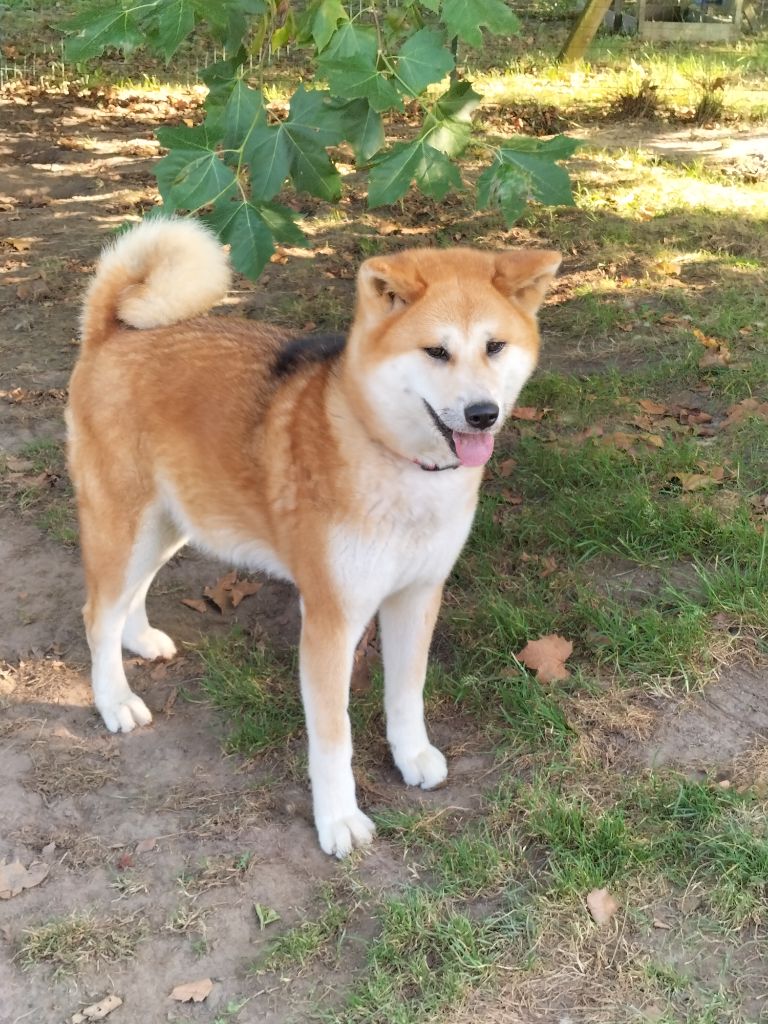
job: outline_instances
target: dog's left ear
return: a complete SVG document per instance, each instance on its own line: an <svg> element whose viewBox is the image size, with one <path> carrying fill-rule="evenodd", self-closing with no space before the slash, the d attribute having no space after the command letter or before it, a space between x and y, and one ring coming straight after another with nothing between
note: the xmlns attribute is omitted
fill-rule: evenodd
<svg viewBox="0 0 768 1024"><path fill-rule="evenodd" d="M395 312L419 298L426 289L426 284L410 254L405 253L389 257L375 257L367 260L361 265L358 275L358 295L360 300L365 302L369 309L375 309L382 317Z"/></svg>
<svg viewBox="0 0 768 1024"><path fill-rule="evenodd" d="M542 303L544 296L560 265L562 258L559 253L549 250L520 250L501 253L495 257L495 273L493 277L493 286L509 299L514 299L527 313L534 314Z"/></svg>

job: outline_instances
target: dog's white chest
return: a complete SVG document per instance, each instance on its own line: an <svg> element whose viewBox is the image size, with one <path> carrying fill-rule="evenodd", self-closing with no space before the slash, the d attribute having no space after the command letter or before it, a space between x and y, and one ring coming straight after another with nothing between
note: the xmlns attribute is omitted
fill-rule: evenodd
<svg viewBox="0 0 768 1024"><path fill-rule="evenodd" d="M344 593L352 600L373 598L378 602L388 595L414 584L438 584L448 575L461 550L470 530L476 504L476 488L462 470L450 471L451 479L436 479L432 473L411 473L404 479L381 486L363 502L365 514L355 525L339 524L331 532L330 557L331 569Z"/></svg>

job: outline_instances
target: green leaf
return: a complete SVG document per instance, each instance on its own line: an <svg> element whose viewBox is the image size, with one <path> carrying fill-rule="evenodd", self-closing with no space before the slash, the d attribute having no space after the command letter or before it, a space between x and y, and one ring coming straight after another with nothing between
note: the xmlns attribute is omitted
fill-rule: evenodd
<svg viewBox="0 0 768 1024"><path fill-rule="evenodd" d="M263 219L277 241L291 245L306 247L309 243L307 237L296 224L296 214L287 207L274 203L257 203L256 205Z"/></svg>
<svg viewBox="0 0 768 1024"><path fill-rule="evenodd" d="M463 152L471 136L471 125L473 113L481 101L481 96L474 91L470 83L461 81L452 83L448 91L441 96L424 120L422 135L429 145L450 157L456 157Z"/></svg>
<svg viewBox="0 0 768 1024"><path fill-rule="evenodd" d="M162 126L156 130L156 135L161 145L166 148L175 149L213 151L220 139L211 132L207 120L204 124L190 127L186 126ZM194 155L199 156L200 152Z"/></svg>
<svg viewBox="0 0 768 1024"><path fill-rule="evenodd" d="M368 203L371 208L382 205L390 205L406 193L413 180L425 194L441 200L452 187L461 188L462 182L457 168L446 156L429 145L422 137L413 142L396 144L389 152L375 162L371 170L369 182Z"/></svg>
<svg viewBox="0 0 768 1024"><path fill-rule="evenodd" d="M256 124L249 135L247 146L242 151L250 169L252 197L265 200L271 198L279 192L290 170L291 162L291 150L290 141L286 136L282 124L273 126Z"/></svg>
<svg viewBox="0 0 768 1024"><path fill-rule="evenodd" d="M526 175L512 165L495 161L491 166L485 169L478 180L477 204L479 209L499 208L507 226L511 227L525 211L529 193L529 181Z"/></svg>
<svg viewBox="0 0 768 1024"><path fill-rule="evenodd" d="M433 13L438 13L442 0L420 0L421 6L425 7Z"/></svg>
<svg viewBox="0 0 768 1024"><path fill-rule="evenodd" d="M230 257L233 267L250 278L257 278L274 252L273 235L264 221L256 205L244 200L233 202L222 200L214 205L214 209L203 218L214 229L221 240L231 246Z"/></svg>
<svg viewBox="0 0 768 1024"><path fill-rule="evenodd" d="M274 240L297 245L307 245L307 239L295 224L293 212L284 207L268 203L257 203L243 199L233 200L223 197L203 219L214 229L221 240L231 246L230 256L233 266L242 273L253 279L257 278L274 252Z"/></svg>
<svg viewBox="0 0 768 1024"><path fill-rule="evenodd" d="M124 8L120 3L101 10L93 8L84 12L65 25L65 29L79 29L78 34L67 41L65 49L66 59L73 61L86 60L99 55L108 47L114 47L127 53L144 42L144 34L140 28L137 12L143 10L147 5Z"/></svg>
<svg viewBox="0 0 768 1024"><path fill-rule="evenodd" d="M391 77L378 66L379 52L375 30L346 22L333 35L326 49L318 61L318 68L326 77L333 93L347 99L366 98L376 112L392 109L402 109L402 104L398 90Z"/></svg>
<svg viewBox="0 0 768 1024"><path fill-rule="evenodd" d="M374 62L378 52L378 45L375 29L358 25L357 23L346 21L333 35L321 60L326 59L342 60L352 58L369 58Z"/></svg>
<svg viewBox="0 0 768 1024"><path fill-rule="evenodd" d="M166 0L160 8L158 16L158 32L157 43L167 63L176 51L183 40L193 31L195 23L195 10L190 0Z"/></svg>
<svg viewBox="0 0 768 1024"><path fill-rule="evenodd" d="M209 111L216 106L222 106L227 103L228 98L238 79L238 71L248 57L245 48L241 46L233 56L225 60L219 61L200 71L199 75L210 91L206 100L206 107Z"/></svg>
<svg viewBox="0 0 768 1024"><path fill-rule="evenodd" d="M340 0L321 0L312 22L311 31L318 53L325 49L336 30L338 23L343 20L348 21L348 15Z"/></svg>
<svg viewBox="0 0 768 1024"><path fill-rule="evenodd" d="M409 38L399 52L397 63L397 75L414 97L420 95L429 84L442 80L454 68L454 60L452 55L443 44L443 38L441 34L425 28L417 32Z"/></svg>
<svg viewBox="0 0 768 1024"><path fill-rule="evenodd" d="M503 147L498 152L498 158L504 165L513 167L528 177L531 195L546 205L574 205L570 179L565 169L544 156L527 153L511 148Z"/></svg>
<svg viewBox="0 0 768 1024"><path fill-rule="evenodd" d="M402 101L396 86L391 77L377 67L377 57L359 56L340 58L331 58L321 57L319 64L320 69L326 76L333 92L351 99L356 98L367 99L373 109L378 112L394 109L403 109Z"/></svg>
<svg viewBox="0 0 768 1024"><path fill-rule="evenodd" d="M237 187L235 175L213 151L200 155L198 151L177 149L172 151L157 164L156 174L160 192L165 204L175 209L184 209L192 212L234 193Z"/></svg>
<svg viewBox="0 0 768 1024"><path fill-rule="evenodd" d="M445 25L449 36L456 36L473 46L481 46L483 42L481 29L484 25L492 33L498 35L514 35L519 31L520 23L517 17L507 5L505 0L445 0L442 8L441 19Z"/></svg>
<svg viewBox="0 0 768 1024"><path fill-rule="evenodd" d="M458 168L447 156L427 144L423 144L421 160L415 174L415 180L417 185L423 193L435 199L440 200L453 188L460 190L463 186Z"/></svg>
<svg viewBox="0 0 768 1024"><path fill-rule="evenodd" d="M230 150L247 149L251 132L259 125L266 125L266 115L261 92L251 88L242 79L237 81L224 108L223 119L224 128L223 141L224 148Z"/></svg>
<svg viewBox="0 0 768 1024"><path fill-rule="evenodd" d="M581 140L575 139L561 134L550 139L546 140L522 136L511 137L505 144L505 149L513 150L546 156L548 160L556 161L568 159L583 144Z"/></svg>
<svg viewBox="0 0 768 1024"><path fill-rule="evenodd" d="M330 106L338 112L344 137L352 144L358 163L367 163L385 144L385 136L381 115L372 109L368 101L364 99L344 100L335 98L330 101Z"/></svg>
<svg viewBox="0 0 768 1024"><path fill-rule="evenodd" d="M252 193L256 198L268 200L279 191L285 178L290 174L297 187L329 201L337 201L341 192L340 176L328 156L325 147L338 143L345 136L338 113L331 104L327 91L307 91L301 85L291 99L289 118L277 125L255 124L244 148L244 155L250 167Z"/></svg>
<svg viewBox="0 0 768 1024"><path fill-rule="evenodd" d="M389 153L375 163L370 172L368 194L368 204L370 208L392 204L406 193L415 175L420 158L418 143L398 143L393 146Z"/></svg>

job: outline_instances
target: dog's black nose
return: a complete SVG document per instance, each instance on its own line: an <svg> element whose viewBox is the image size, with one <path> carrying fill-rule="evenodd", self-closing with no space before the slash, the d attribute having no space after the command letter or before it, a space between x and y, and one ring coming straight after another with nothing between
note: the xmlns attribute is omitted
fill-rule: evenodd
<svg viewBox="0 0 768 1024"><path fill-rule="evenodd" d="M469 405L464 410L467 423L472 427L479 429L484 430L492 426L498 418L499 412L499 408L495 403L489 402L481 402Z"/></svg>

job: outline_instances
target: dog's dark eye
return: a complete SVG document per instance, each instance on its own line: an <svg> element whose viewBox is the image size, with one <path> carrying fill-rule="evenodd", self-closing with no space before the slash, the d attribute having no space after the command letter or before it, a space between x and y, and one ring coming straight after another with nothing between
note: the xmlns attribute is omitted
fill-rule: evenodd
<svg viewBox="0 0 768 1024"><path fill-rule="evenodd" d="M438 360L447 361L451 358L449 353L442 345L437 347L426 347L423 351L432 358Z"/></svg>
<svg viewBox="0 0 768 1024"><path fill-rule="evenodd" d="M488 341L486 348L487 355L491 356L497 354L505 348L506 343L502 341Z"/></svg>

